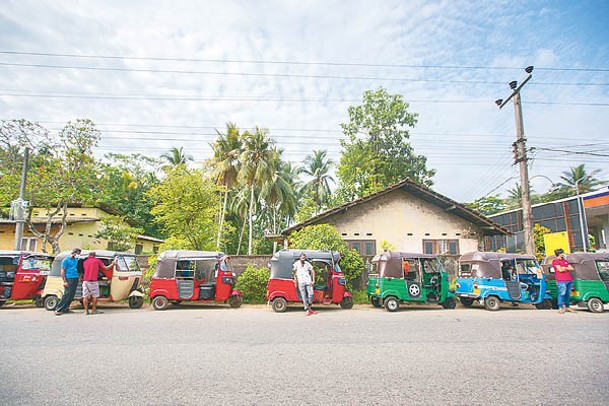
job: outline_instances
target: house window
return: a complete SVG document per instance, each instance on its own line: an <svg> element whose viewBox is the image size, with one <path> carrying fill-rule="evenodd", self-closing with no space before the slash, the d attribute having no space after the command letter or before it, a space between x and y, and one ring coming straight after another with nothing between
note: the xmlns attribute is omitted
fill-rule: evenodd
<svg viewBox="0 0 609 406"><path fill-rule="evenodd" d="M368 257L376 255L376 240L347 240L346 242L350 248L355 250L362 256Z"/></svg>
<svg viewBox="0 0 609 406"><path fill-rule="evenodd" d="M135 247L135 253L136 255L140 255L143 251L143 245L141 244L136 244Z"/></svg>
<svg viewBox="0 0 609 406"><path fill-rule="evenodd" d="M23 237L21 241L21 250L24 251L36 251L37 243L37 238L33 237Z"/></svg>
<svg viewBox="0 0 609 406"><path fill-rule="evenodd" d="M459 255L459 240L443 239L437 240L423 240L423 250L425 254L442 255Z"/></svg>
<svg viewBox="0 0 609 406"><path fill-rule="evenodd" d="M159 246L153 246L153 250L152 248L154 254L157 254L159 250Z"/></svg>

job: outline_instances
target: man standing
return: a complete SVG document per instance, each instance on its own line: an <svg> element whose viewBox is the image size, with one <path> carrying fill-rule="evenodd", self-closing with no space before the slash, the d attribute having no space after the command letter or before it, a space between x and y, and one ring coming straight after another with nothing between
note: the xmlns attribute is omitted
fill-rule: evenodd
<svg viewBox="0 0 609 406"><path fill-rule="evenodd" d="M573 269L573 268L565 257L564 250L558 248L555 252L556 257L552 262L552 267L554 268L558 294L557 302L559 310L558 313L562 314L565 312L573 312L570 308L570 294L572 286L572 277L570 273Z"/></svg>
<svg viewBox="0 0 609 406"><path fill-rule="evenodd" d="M318 313L311 309L314 292L313 286L315 278L315 272L311 264L306 259L306 254L301 253L299 260L293 264L294 282L300 292L304 307L307 316Z"/></svg>
<svg viewBox="0 0 609 406"><path fill-rule="evenodd" d="M102 260L96 257L96 253L92 251L88 253L88 257L83 264L84 271L83 286L83 305L85 309L85 313L89 315L88 304L90 299L92 302L92 310L91 314L102 313L101 311L97 311L97 302L100 295L99 290L98 275L99 271L109 271L114 268L116 261L113 261L110 265L105 266Z"/></svg>
<svg viewBox="0 0 609 406"><path fill-rule="evenodd" d="M78 282L78 271L77 267L78 263L78 258L76 258L82 251L78 248L74 248L71 252L69 256L64 259L61 264L61 276L63 280L64 292L60 301L55 310L55 315L61 315L65 313L70 312L69 308L71 303L74 298Z"/></svg>

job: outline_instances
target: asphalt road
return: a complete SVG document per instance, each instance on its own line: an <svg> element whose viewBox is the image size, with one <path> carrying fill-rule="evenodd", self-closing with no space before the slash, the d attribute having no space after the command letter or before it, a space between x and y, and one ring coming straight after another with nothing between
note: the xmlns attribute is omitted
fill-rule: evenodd
<svg viewBox="0 0 609 406"><path fill-rule="evenodd" d="M219 405L350 405L354 404L385 405L397 404L476 405L498 404L554 405L559 404L594 405L609 404L609 312L595 315L583 310L575 314L560 315L553 311L507 307L497 312L475 309L408 308L395 313L358 305L352 311L335 308L320 309L319 314L306 318L298 307L278 315L266 306L245 306L240 309L221 307L175 307L159 312L148 308L133 310L126 307L105 308L105 314L90 316L79 313L57 317L45 310L22 306L0 309L0 405Z"/></svg>

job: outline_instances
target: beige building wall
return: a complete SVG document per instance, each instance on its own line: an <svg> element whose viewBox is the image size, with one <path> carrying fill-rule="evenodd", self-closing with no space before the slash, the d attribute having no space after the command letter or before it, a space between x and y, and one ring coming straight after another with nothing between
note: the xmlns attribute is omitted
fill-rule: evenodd
<svg viewBox="0 0 609 406"><path fill-rule="evenodd" d="M362 240L374 240L376 244L376 253L382 252L381 244L385 240L396 247L398 251L423 253L423 240L458 240L460 254L479 249L480 231L469 222L438 207L400 190L396 190L374 200L362 203L319 222L328 222L335 225L345 241Z"/></svg>

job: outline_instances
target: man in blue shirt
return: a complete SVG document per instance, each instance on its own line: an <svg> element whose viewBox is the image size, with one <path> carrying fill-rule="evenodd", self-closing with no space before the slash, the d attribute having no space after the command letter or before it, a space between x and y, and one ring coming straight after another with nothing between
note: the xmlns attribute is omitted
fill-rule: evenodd
<svg viewBox="0 0 609 406"><path fill-rule="evenodd" d="M70 311L69 308L71 303L74 298L78 282L78 268L77 270L78 260L77 256L82 252L79 248L74 248L69 256L64 259L61 264L61 276L63 280L64 289L64 293L59 304L57 306L55 310L55 315L61 315Z"/></svg>

